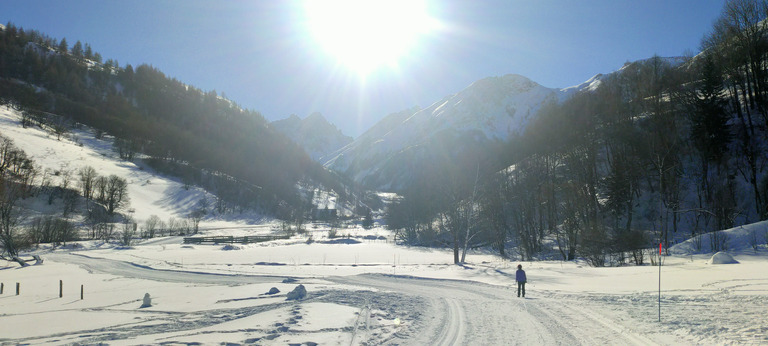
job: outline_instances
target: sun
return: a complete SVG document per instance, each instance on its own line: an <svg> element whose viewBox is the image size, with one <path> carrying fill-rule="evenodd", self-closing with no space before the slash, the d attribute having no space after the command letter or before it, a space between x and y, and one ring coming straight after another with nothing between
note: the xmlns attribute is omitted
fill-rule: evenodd
<svg viewBox="0 0 768 346"><path fill-rule="evenodd" d="M329 54L335 57L341 64L363 76L383 66L396 67L399 60L408 55L415 47L422 36L430 32L435 27L435 21L430 18L426 2L417 0L307 0L304 7L307 28L317 44Z"/></svg>

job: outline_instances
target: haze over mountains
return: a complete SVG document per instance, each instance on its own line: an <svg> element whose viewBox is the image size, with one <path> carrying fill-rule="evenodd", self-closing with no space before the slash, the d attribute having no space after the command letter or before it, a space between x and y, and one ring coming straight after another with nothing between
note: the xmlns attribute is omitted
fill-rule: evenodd
<svg viewBox="0 0 768 346"><path fill-rule="evenodd" d="M391 114L380 121L352 142L317 112L302 120L295 116L271 123L274 127L302 146L312 158L321 162L326 166L370 187L385 190L398 190L407 186L413 176L411 170L427 157L438 153L455 154L473 146L482 151L494 144L499 145L522 133L526 126L542 105L559 102L578 91L588 88L595 88L600 79L599 75L580 85L564 89L546 88L523 76L510 74L504 76L483 78L455 94L447 96L424 109L416 107Z"/></svg>
<svg viewBox="0 0 768 346"><path fill-rule="evenodd" d="M303 119L300 118L296 115L292 115L288 118L271 122L270 125L276 130L282 133L299 145L307 152L313 160L321 162L330 154L353 141L352 137L346 136L334 125L328 122L326 118L316 111Z"/></svg>

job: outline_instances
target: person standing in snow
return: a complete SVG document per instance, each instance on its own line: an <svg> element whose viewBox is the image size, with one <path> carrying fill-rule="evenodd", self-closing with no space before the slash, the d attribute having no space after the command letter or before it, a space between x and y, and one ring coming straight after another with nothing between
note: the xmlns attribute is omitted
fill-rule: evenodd
<svg viewBox="0 0 768 346"><path fill-rule="evenodd" d="M525 272L522 268L522 265L518 265L517 268L518 268L516 272L516 280L518 285L517 296L521 298L521 291L522 293L522 297L525 297L525 284L527 280L527 278Z"/></svg>

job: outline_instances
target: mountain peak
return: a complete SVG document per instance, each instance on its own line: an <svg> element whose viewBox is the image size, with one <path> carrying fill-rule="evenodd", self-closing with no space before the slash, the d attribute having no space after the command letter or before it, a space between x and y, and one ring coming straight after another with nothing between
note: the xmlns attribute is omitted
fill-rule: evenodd
<svg viewBox="0 0 768 346"><path fill-rule="evenodd" d="M284 134L293 141L298 144L315 160L319 160L353 141L352 138L343 134L336 126L332 124L319 112L314 112L302 120L294 114L285 119L275 121L270 124L274 129Z"/></svg>
<svg viewBox="0 0 768 346"><path fill-rule="evenodd" d="M312 113L304 119L305 122L314 121L319 121L326 122L330 124L324 116L319 112L314 112Z"/></svg>
<svg viewBox="0 0 768 346"><path fill-rule="evenodd" d="M529 121L543 104L560 101L562 90L546 88L526 77L516 74L508 74L503 76L488 77L477 81L458 93L448 96L426 108L410 113L406 112L387 118L387 123L376 124L376 131L368 131L340 151L330 160L325 165L346 174L356 180L379 188L396 190L408 185L408 173L403 171L401 167L414 167L428 154L441 152L448 155L468 147L508 140L512 136L522 133Z"/></svg>

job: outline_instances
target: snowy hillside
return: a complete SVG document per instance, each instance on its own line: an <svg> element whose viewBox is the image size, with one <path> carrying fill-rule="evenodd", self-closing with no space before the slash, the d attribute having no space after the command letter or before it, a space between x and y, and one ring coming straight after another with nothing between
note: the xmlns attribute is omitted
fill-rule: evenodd
<svg viewBox="0 0 768 346"><path fill-rule="evenodd" d="M106 136L102 139L97 139L94 132L86 128L71 129L69 134L57 140L55 135L37 127L22 128L20 113L4 106L0 110L0 134L10 139L33 160L41 176L47 176L56 187L65 176L71 180L70 186L76 189L77 171L86 166L94 167L100 176L116 175L127 180L127 187L130 205L120 212L133 218L140 225L152 215L156 215L163 221L173 218L184 219L198 206L201 200L214 201L214 196L194 187L186 189L184 184L177 179L156 174L150 169L139 164L139 160L132 162L120 160L117 153L112 149L112 139ZM259 219L259 215L240 215L237 220L209 214L200 224L204 227L222 227L252 222Z"/></svg>
<svg viewBox="0 0 768 346"><path fill-rule="evenodd" d="M505 141L512 136L522 133L528 123L542 105L551 102L559 102L573 93L584 88L594 88L599 82L600 75L578 86L561 90L544 87L522 76L510 74L500 77L490 77L477 81L459 93L447 97L422 110L406 111L389 116L353 142L332 155L324 164L328 167L348 175L360 182L365 182L384 189L401 187L407 173L400 171L408 166L400 157L408 156L445 141L453 143L471 141L478 143ZM399 171L395 166L401 166Z"/></svg>
<svg viewBox="0 0 768 346"><path fill-rule="evenodd" d="M337 127L330 123L319 113L314 113L303 119L293 114L289 118L275 121L270 124L273 128L282 133L299 145L308 153L313 160L321 162L327 158L327 156L350 143L354 140L351 137L344 135Z"/></svg>
<svg viewBox="0 0 768 346"><path fill-rule="evenodd" d="M699 254L713 253L714 249L723 249L727 251L735 251L739 252L759 249L764 247L764 244L768 244L768 221L762 221L756 223L740 226L725 230L698 235L685 241L671 247L671 252L678 255Z"/></svg>

